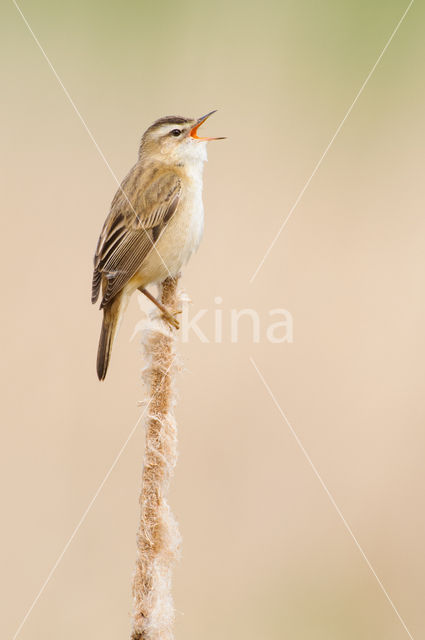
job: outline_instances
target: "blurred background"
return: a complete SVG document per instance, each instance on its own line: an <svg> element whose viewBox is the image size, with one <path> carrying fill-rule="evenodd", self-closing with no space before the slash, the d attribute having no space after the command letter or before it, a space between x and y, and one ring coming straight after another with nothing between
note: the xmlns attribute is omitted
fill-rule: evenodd
<svg viewBox="0 0 425 640"><path fill-rule="evenodd" d="M121 179L135 162L140 136L153 120L168 113L195 117L217 108L204 133L229 136L226 141L210 144L204 191L206 222L203 244L185 271L182 283L193 302L191 314L209 309L201 325L211 341L203 344L194 336L179 347L184 368L178 381L179 460L170 500L183 535L183 555L174 579L177 639L401 640L409 637L248 359L252 355L414 638L424 637L425 538L424 493L425 272L424 163L424 4L415 2L254 282L248 282L407 6L408 1L195 1L166 2L21 0L21 8L117 176ZM92 257L116 184L11 0L1 6L2 240L2 437L0 479L2 511L1 600L8 603L0 623L2 637L11 639L139 416L142 398L140 335L129 341L142 313L135 295L118 337L105 383L96 380L95 361L101 314L90 303ZM19 634L22 640L33 638L128 638L130 629L131 589L144 439L143 427L139 426ZM268 310L281 307L291 312L294 322L293 344L253 343L248 319L234 345L227 325L231 309L253 308L266 323ZM221 296L224 322L222 344L212 340L214 297Z"/></svg>

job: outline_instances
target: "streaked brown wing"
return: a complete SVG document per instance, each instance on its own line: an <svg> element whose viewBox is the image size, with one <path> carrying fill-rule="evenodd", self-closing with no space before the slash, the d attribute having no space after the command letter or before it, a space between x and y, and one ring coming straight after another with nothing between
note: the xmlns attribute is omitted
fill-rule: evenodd
<svg viewBox="0 0 425 640"><path fill-rule="evenodd" d="M148 174L141 175L137 164L122 185L122 190L118 191L111 206L111 211L104 225L95 254L92 293L92 302L96 302L103 281L103 297L101 307L105 306L124 286L139 269L159 238L167 223L174 213L178 205L181 189L180 179L174 172L166 171L157 177Z"/></svg>

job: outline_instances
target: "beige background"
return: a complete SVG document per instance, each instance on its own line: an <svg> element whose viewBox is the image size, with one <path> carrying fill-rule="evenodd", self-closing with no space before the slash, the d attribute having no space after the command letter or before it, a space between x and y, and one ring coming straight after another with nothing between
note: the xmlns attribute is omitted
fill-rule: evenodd
<svg viewBox="0 0 425 640"><path fill-rule="evenodd" d="M231 344L227 330L222 344L202 344L195 338L180 347L185 369L179 380L180 455L171 500L184 539L183 558L175 574L176 639L402 640L409 638L250 363L253 356L415 639L424 637L424 415L425 297L424 142L424 9L418 1L413 6L254 283L247 283L408 4L404 1L200 2L57 2L22 0L22 9L120 180L135 161L140 134L156 117L173 113L194 116L219 108L205 130L229 140L211 145L205 175L206 230L202 247L185 272L183 282L196 310L210 309L204 328L211 336L214 296L222 296L225 319L232 309L255 308L265 320L269 309L285 307L294 317L294 344L252 344L248 322L238 344ZM101 315L89 302L92 253L116 185L12 3L7 0L1 8L2 124L2 361L1 538L1 637L11 639L139 415L141 351L138 339L129 340L141 313L135 298L119 335L106 383L96 381L95 358ZM20 633L22 639L128 638L143 436L138 428Z"/></svg>

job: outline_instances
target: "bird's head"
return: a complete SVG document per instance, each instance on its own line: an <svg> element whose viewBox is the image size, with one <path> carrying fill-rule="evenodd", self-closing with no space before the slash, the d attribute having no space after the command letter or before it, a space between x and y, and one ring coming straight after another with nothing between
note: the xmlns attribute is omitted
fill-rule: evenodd
<svg viewBox="0 0 425 640"><path fill-rule="evenodd" d="M206 161L206 141L225 139L221 137L202 137L198 135L198 128L216 111L213 111L197 119L185 118L178 116L167 116L159 119L147 129L142 138L139 153L140 159L151 157L170 164L183 163L190 161Z"/></svg>

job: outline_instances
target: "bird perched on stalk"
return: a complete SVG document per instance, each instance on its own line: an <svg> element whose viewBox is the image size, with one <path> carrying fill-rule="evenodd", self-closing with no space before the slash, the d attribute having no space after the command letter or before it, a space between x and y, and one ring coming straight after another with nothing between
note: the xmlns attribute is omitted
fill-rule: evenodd
<svg viewBox="0 0 425 640"><path fill-rule="evenodd" d="M169 116L158 119L144 133L140 144L138 160L121 184L112 202L110 211L99 238L94 259L94 268L92 288L92 303L96 302L102 287L102 299L100 307L104 313L97 357L97 373L100 380L106 377L113 342L121 319L132 293L137 289L146 295L161 311L163 317L174 329L179 327L175 310L165 308L146 288L149 284L160 283L168 277L175 277L199 245L203 230L202 176L204 163L207 159L206 142L224 138L198 137L198 128L215 110L198 119Z"/></svg>

